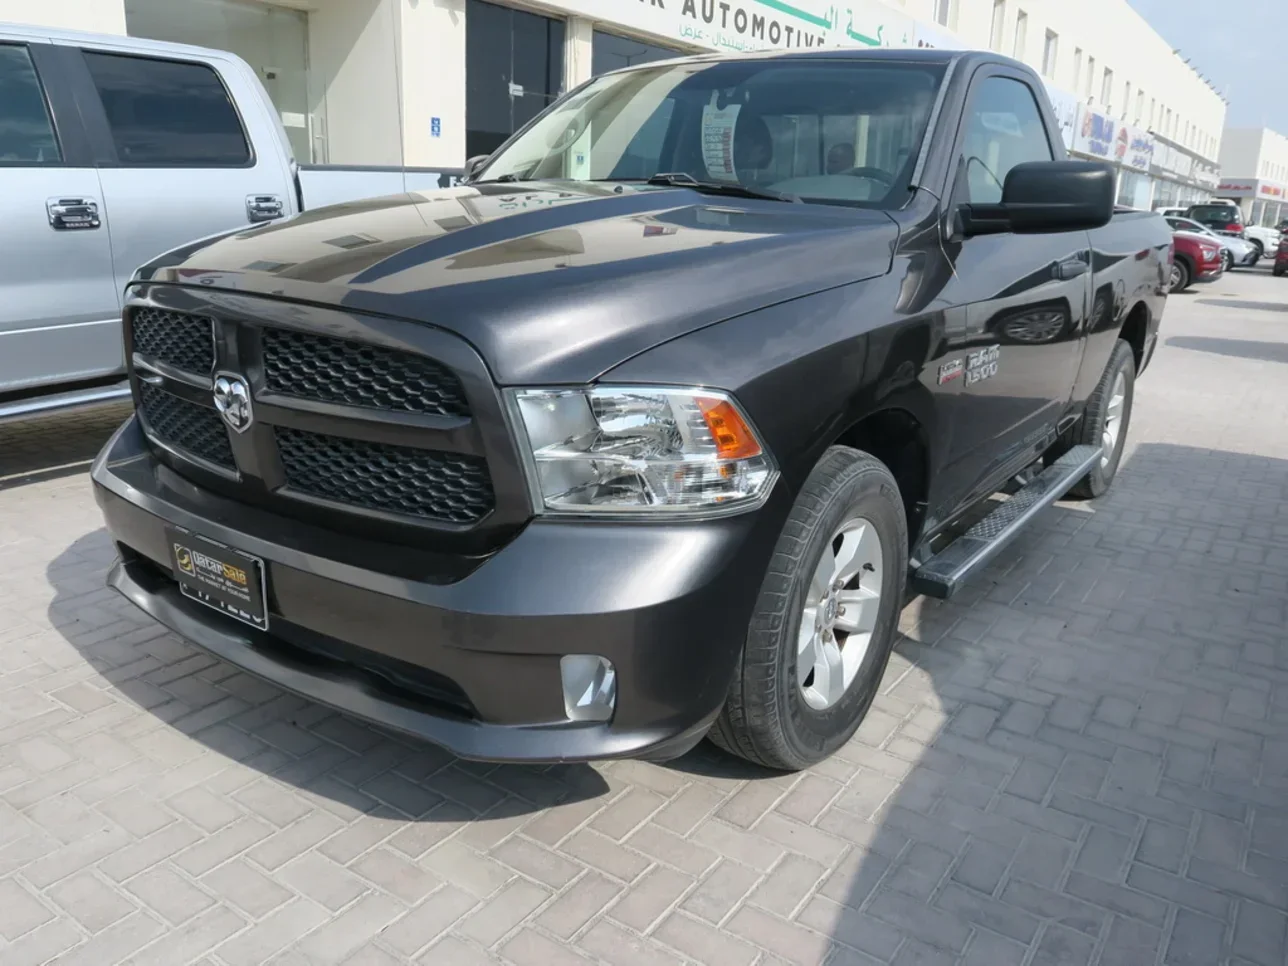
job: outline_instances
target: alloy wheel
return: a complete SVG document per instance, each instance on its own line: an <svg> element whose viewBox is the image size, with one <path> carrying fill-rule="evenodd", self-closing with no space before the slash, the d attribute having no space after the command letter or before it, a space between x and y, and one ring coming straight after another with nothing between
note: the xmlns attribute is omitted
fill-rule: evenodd
<svg viewBox="0 0 1288 966"><path fill-rule="evenodd" d="M884 557L877 529L867 518L855 517L842 524L825 547L809 583L798 636L797 681L805 703L814 710L824 711L839 702L851 685L870 647L880 610L884 565Z"/></svg>

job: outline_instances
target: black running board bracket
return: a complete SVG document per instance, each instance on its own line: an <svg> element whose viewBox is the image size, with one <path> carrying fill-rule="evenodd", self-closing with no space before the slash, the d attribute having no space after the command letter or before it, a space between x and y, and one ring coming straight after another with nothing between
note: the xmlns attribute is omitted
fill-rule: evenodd
<svg viewBox="0 0 1288 966"><path fill-rule="evenodd" d="M1102 455L1102 448L1092 445L1080 445L1072 448L995 509L914 571L911 580L913 592L939 599L948 599L970 575L987 564L1025 528L1040 512L1060 499L1093 468Z"/></svg>

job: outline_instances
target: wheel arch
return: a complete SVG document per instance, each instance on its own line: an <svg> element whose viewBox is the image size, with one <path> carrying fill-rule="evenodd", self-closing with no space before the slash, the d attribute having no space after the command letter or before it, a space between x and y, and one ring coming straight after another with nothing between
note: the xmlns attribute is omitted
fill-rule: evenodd
<svg viewBox="0 0 1288 966"><path fill-rule="evenodd" d="M1146 347L1151 317L1150 310L1144 301L1138 301L1127 314L1119 333L1119 338L1127 342L1132 350L1138 373L1144 365Z"/></svg>
<svg viewBox="0 0 1288 966"><path fill-rule="evenodd" d="M829 445L843 445L869 453L889 469L899 487L905 510L911 547L915 546L924 523L929 494L932 463L929 430L911 409L896 405L889 405L866 413L853 421L834 438Z"/></svg>

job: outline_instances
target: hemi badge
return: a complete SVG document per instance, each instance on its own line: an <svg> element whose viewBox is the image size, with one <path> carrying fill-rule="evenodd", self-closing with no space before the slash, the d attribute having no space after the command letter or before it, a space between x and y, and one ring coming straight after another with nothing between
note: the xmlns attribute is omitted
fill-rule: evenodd
<svg viewBox="0 0 1288 966"><path fill-rule="evenodd" d="M938 384L943 385L958 377L963 373L964 367L964 361L960 358L941 365L938 371Z"/></svg>

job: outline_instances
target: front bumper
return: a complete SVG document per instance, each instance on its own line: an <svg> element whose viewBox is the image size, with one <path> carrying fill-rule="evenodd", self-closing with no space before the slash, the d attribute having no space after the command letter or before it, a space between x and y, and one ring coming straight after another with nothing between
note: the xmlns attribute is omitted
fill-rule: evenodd
<svg viewBox="0 0 1288 966"><path fill-rule="evenodd" d="M153 458L133 417L110 440L92 468L95 495L121 556L108 578L111 585L166 627L226 661L283 688L378 725L434 742L467 759L540 762L629 757L667 758L684 753L703 737L723 703L786 507L781 486L765 507L749 514L698 523L629 524L534 521L502 548L473 563L465 576L435 577L428 553L423 568L414 550L383 546L270 514L201 490ZM165 529L168 522L265 560L270 630L264 633L182 596L171 574ZM562 654L599 654L614 663L617 681L616 711L608 723L571 723L566 716L559 670Z"/></svg>

